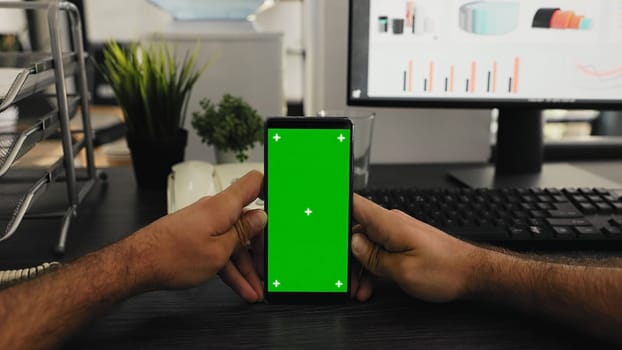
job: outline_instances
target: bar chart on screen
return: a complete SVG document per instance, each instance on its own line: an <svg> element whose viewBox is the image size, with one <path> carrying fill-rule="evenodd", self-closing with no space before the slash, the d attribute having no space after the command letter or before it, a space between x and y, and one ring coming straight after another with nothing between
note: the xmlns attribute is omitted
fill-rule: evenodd
<svg viewBox="0 0 622 350"><path fill-rule="evenodd" d="M519 93L521 66L521 58L517 56L512 59L498 60L475 60L459 63L452 63L438 62L434 60L421 60L409 59L404 65L401 74L401 92L409 94L434 94L445 95L484 94L515 94Z"/></svg>

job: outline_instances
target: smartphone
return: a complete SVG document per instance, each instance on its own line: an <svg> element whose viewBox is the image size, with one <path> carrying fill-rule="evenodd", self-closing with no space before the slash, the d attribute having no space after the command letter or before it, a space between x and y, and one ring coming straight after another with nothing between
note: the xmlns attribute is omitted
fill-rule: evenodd
<svg viewBox="0 0 622 350"><path fill-rule="evenodd" d="M325 117L319 118L306 117L300 118L284 117L268 119L265 126L264 189L264 207L269 218L264 235L265 253L264 288L267 302L291 302L317 300L347 300L350 292L350 247L352 200L352 124L348 118Z"/></svg>

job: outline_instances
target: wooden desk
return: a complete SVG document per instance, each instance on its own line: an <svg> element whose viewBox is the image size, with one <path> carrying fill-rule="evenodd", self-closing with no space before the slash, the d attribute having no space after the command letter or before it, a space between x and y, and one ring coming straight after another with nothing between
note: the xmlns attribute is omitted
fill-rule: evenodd
<svg viewBox="0 0 622 350"><path fill-rule="evenodd" d="M344 305L247 305L216 277L198 288L178 291L161 291L144 294L125 301L83 329L64 345L69 349L143 348L147 349L224 348L345 348L498 349L502 348L517 349L545 348L549 349L606 348L606 344L567 328L501 307L484 303L458 302L447 304L429 304L411 299L390 281L379 281L374 297L367 303L352 303ZM165 195L163 191L136 190L131 168L113 168L108 170L108 183L98 184L81 207L71 227L67 249L70 259L122 238L165 213ZM30 265L52 259L50 252L56 234L46 234L50 227L44 220L27 223L10 241L0 245L0 268L12 268L24 263ZM445 177L446 170L461 166L439 165L372 166L371 183L378 185L416 185L421 187L456 186ZM584 168L622 183L622 162L580 163Z"/></svg>

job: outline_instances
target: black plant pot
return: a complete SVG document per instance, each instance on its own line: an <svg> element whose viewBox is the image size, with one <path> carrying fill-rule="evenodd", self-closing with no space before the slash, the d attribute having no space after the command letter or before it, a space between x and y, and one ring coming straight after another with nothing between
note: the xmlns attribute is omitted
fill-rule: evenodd
<svg viewBox="0 0 622 350"><path fill-rule="evenodd" d="M175 138L168 140L155 140L138 137L134 135L127 134L127 143L130 150L133 163L134 172L136 181L139 187L151 189L165 189L167 177L171 170L172 165L183 161L185 156L185 150L188 134L186 129L179 129Z"/></svg>

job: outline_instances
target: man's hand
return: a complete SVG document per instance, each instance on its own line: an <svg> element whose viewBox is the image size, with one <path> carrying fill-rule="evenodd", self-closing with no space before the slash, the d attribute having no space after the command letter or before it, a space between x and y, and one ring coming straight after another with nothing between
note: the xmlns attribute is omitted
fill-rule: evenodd
<svg viewBox="0 0 622 350"><path fill-rule="evenodd" d="M189 206L161 219L142 229L128 239L128 243L137 254L136 264L142 267L147 289L176 288L184 288L194 286L212 277L219 271L222 279L247 301L255 302L263 299L262 286L247 249L243 245L254 237L263 232L267 219L266 214L262 210L244 211L243 208L257 198L262 184L263 177L259 172L253 171L241 178L222 192L212 197L206 197Z"/></svg>
<svg viewBox="0 0 622 350"><path fill-rule="evenodd" d="M154 289L191 287L205 281L220 271L223 279L248 301L256 301L262 298L262 289L246 250L241 248L242 244L262 232L266 222L266 215L262 210L244 212L242 208L257 198L263 178L259 172L251 172L219 194L210 198L205 198L186 208L160 219L123 240L101 250L88 254L80 259L42 277L0 291L0 349L35 348L50 348L58 344L62 339L76 330L86 321L120 301L135 294Z"/></svg>
<svg viewBox="0 0 622 350"><path fill-rule="evenodd" d="M386 276L396 281L404 291L413 296L427 301L440 302L448 301L464 296L468 289L468 285L475 268L475 259L482 249L461 241L440 231L397 210L387 210L360 196L355 194L353 206L355 220L360 224L355 228L352 240L352 249L354 254L369 271L379 276Z"/></svg>
<svg viewBox="0 0 622 350"><path fill-rule="evenodd" d="M354 217L359 224L352 240L352 249L355 256L373 273L393 279L409 294L421 299L434 302L442 302L462 298L478 299L488 302L493 301L547 316L622 345L622 267L582 266L535 260L527 256L505 254L501 252L477 247L450 236L397 210L388 211L359 196L354 197Z"/></svg>

